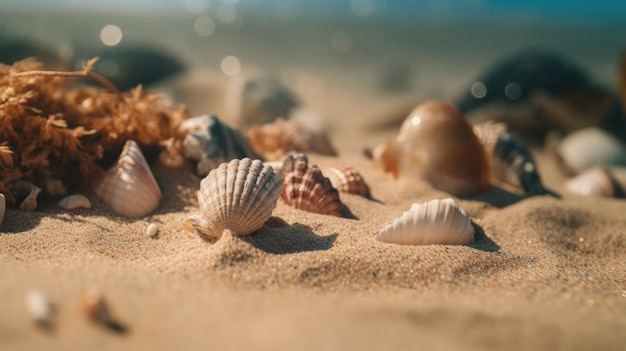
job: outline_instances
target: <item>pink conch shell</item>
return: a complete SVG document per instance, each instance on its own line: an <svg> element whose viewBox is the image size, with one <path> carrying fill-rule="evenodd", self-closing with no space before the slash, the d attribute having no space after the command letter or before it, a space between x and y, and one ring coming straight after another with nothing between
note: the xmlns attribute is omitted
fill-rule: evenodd
<svg viewBox="0 0 626 351"><path fill-rule="evenodd" d="M162 195L158 185L137 143L129 139L124 146L123 150L115 164L108 169L104 174L102 178L95 186L94 190L97 196L118 214L127 217L143 217L155 210L159 203Z"/></svg>

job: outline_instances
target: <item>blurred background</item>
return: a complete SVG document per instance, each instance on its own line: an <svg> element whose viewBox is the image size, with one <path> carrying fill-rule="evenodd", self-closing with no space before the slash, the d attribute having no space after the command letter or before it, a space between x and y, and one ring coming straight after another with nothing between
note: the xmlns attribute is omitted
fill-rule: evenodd
<svg viewBox="0 0 626 351"><path fill-rule="evenodd" d="M529 49L541 51L540 59L555 57L581 71L584 77L610 91L616 91L619 54L626 46L626 2L610 0L585 1L581 0L524 1L508 0L314 0L106 0L3 0L0 5L0 58L5 64L29 56L36 56L50 65L80 67L81 61L94 56L102 57L95 70L112 79L123 90L140 83L150 86L176 74L198 68L206 68L226 77L236 76L247 70L260 70L278 75L307 101L316 101L320 109L332 119L346 111L356 118L354 110L342 109L345 104L362 104L372 116L385 110L371 100L390 106L411 96L416 99L437 98L461 101L464 95L483 96L481 77L496 65ZM342 93L342 100L327 104L318 102L337 96L337 91ZM522 91L507 95L523 99L525 86L518 81ZM192 104L192 113L203 113L201 106ZM194 74L186 79L204 79Z"/></svg>

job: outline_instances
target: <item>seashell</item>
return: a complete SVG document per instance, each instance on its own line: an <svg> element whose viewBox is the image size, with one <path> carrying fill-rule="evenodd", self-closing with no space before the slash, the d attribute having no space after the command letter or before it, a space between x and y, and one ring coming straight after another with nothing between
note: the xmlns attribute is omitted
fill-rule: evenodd
<svg viewBox="0 0 626 351"><path fill-rule="evenodd" d="M42 189L38 187L31 183L24 181L17 181L12 187L13 191L16 196L20 196L25 195L25 199L20 203L20 209L26 211L34 211L37 206L37 196L41 193Z"/></svg>
<svg viewBox="0 0 626 351"><path fill-rule="evenodd" d="M339 191L342 192L359 195L368 198L370 197L370 193L369 188L361 174L353 167L349 165L341 163L329 163L321 167L322 172L330 181L333 187Z"/></svg>
<svg viewBox="0 0 626 351"><path fill-rule="evenodd" d="M283 161L267 161L262 163L264 164L264 165L272 167L275 173L282 173Z"/></svg>
<svg viewBox="0 0 626 351"><path fill-rule="evenodd" d="M227 95L227 115L241 127L246 127L255 124L261 124L270 123L280 117L286 119L290 118L292 111L299 106L300 103L294 93L283 84L278 78L267 75L262 75L258 76L246 77L241 76L235 77L229 84Z"/></svg>
<svg viewBox="0 0 626 351"><path fill-rule="evenodd" d="M297 152L312 152L324 155L334 156L338 155L328 136L319 120L313 115L305 110L297 110L291 119L287 120L280 118L276 119L273 123L261 125L254 125L247 129L246 135L253 149L268 160L279 160L287 153L292 151Z"/></svg>
<svg viewBox="0 0 626 351"><path fill-rule="evenodd" d="M282 198L289 206L306 211L342 217L343 205L339 198L339 193L332 185L329 179L324 177L320 169L316 166L308 167L308 158L303 153L298 154L290 154L285 158L281 175L283 182L283 187Z"/></svg>
<svg viewBox="0 0 626 351"><path fill-rule="evenodd" d="M565 185L567 189L570 193L587 196L624 198L626 195L626 168L617 167L595 166L568 180Z"/></svg>
<svg viewBox="0 0 626 351"><path fill-rule="evenodd" d="M106 325L110 324L112 320L108 304L101 293L92 289L84 289L81 293L81 299L80 297L82 311L86 318L93 323Z"/></svg>
<svg viewBox="0 0 626 351"><path fill-rule="evenodd" d="M245 158L241 160L234 159L227 163L223 163L217 168L211 171L201 182L198 197L201 214L189 217L184 223L184 229L191 231L196 231L205 236L219 239L226 230L237 236L246 236L255 232L269 219L273 210L277 204L277 200L281 193L282 183L279 175L273 172L271 167L263 165L262 161Z"/></svg>
<svg viewBox="0 0 626 351"><path fill-rule="evenodd" d="M488 161L484 150L473 131L471 126L460 111L448 103L436 101L428 101L417 106L404 121L398 136L385 144L381 145L374 149L373 156L376 165L384 171L390 173L396 177L406 177L426 181L436 188L450 193L457 196L468 196L484 190L489 186L490 171Z"/></svg>
<svg viewBox="0 0 626 351"><path fill-rule="evenodd" d="M91 204L88 198L83 195L79 194L74 194L76 195L71 195L64 198L59 201L59 206L64 209L71 210L83 208L87 209L91 208Z"/></svg>
<svg viewBox="0 0 626 351"><path fill-rule="evenodd" d="M158 185L137 143L132 140L128 140L125 144L121 154L113 166L106 171L100 181L95 184L94 190L97 196L118 214L128 217L143 217L155 210L159 203L162 195Z"/></svg>
<svg viewBox="0 0 626 351"><path fill-rule="evenodd" d="M50 299L42 292L38 290L32 290L27 293L25 301L27 309L37 324L43 327L50 327L54 316L54 306Z"/></svg>
<svg viewBox="0 0 626 351"><path fill-rule="evenodd" d="M3 222L3 221L6 209L6 199L4 195L5 194L0 193L0 226Z"/></svg>
<svg viewBox="0 0 626 351"><path fill-rule="evenodd" d="M612 166L626 166L626 149L623 143L607 132L597 128L585 128L570 134L561 140L554 151L562 162L567 171L575 174L597 165Z"/></svg>
<svg viewBox="0 0 626 351"><path fill-rule="evenodd" d="M537 167L530 153L521 141L518 140L508 129L504 123L496 123L492 121L487 121L474 126L474 132L483 146L490 160L492 182L498 182L513 187L516 191L521 192L527 195L541 195L547 193L541 182L540 177L537 171Z"/></svg>
<svg viewBox="0 0 626 351"><path fill-rule="evenodd" d="M159 231L159 227L157 223L151 223L147 226L146 230L146 234L148 237L155 238Z"/></svg>
<svg viewBox="0 0 626 351"><path fill-rule="evenodd" d="M411 208L384 228L374 237L381 242L408 245L429 245L433 244L452 245L465 245L474 242L474 230L469 217L456 203L452 198L436 199L422 204L414 203Z"/></svg>
<svg viewBox="0 0 626 351"><path fill-rule="evenodd" d="M186 158L198 160L197 169L198 176L205 176L213 169L222 163L227 162L233 159L250 158L260 158L250 146L242 134L237 130L230 127L221 121L215 115L206 115L188 119L181 124L180 131L188 133L182 142L183 154Z"/></svg>

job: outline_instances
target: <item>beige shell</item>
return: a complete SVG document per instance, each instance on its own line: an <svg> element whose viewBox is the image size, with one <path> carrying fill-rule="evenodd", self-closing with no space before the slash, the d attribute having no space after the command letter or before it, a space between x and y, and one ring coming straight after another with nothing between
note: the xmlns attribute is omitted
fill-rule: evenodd
<svg viewBox="0 0 626 351"><path fill-rule="evenodd" d="M47 327L51 326L53 315L54 317L54 308L53 304L47 295L42 292L38 290L30 290L26 296L25 300L27 309L37 324L43 327Z"/></svg>
<svg viewBox="0 0 626 351"><path fill-rule="evenodd" d="M414 203L411 208L390 224L386 226L376 235L376 239L383 242L407 245L429 245L433 244L452 245L465 245L474 242L474 230L469 217L456 203L451 197L441 200L437 199L421 204Z"/></svg>
<svg viewBox="0 0 626 351"><path fill-rule="evenodd" d="M270 217L273 210L277 204L277 200L281 193L282 183L279 175L273 172L271 167L263 165L262 161L245 158L241 160L235 159L227 163L223 163L217 168L211 171L201 182L198 197L201 214L189 217L184 224L184 228L190 231L196 231L208 237L220 238L225 230L230 230L235 236L244 236L249 235L260 229Z"/></svg>
<svg viewBox="0 0 626 351"><path fill-rule="evenodd" d="M108 305L102 294L96 290L90 289L84 289L81 293L80 299L82 312L87 319L93 323L97 324L108 325L112 323L112 319Z"/></svg>
<svg viewBox="0 0 626 351"><path fill-rule="evenodd" d="M339 193L332 185L329 179L324 177L320 169L316 166L308 167L308 158L303 153L298 154L290 154L285 159L281 175L283 182L283 189L282 198L288 205L305 211L342 217L343 205L339 198Z"/></svg>
<svg viewBox="0 0 626 351"><path fill-rule="evenodd" d="M246 131L246 135L253 149L267 160L277 160L282 159L285 154L292 151L297 152L312 152L324 155L337 156L337 151L331 143L330 139L320 122L313 116L304 110L299 110L291 119L287 120L280 118L269 124L257 125L253 125Z"/></svg>
<svg viewBox="0 0 626 351"><path fill-rule="evenodd" d="M334 188L341 192L359 195L365 197L370 197L370 193L369 188L361 174L352 166L342 163L334 162L322 166L321 169L323 173L330 181Z"/></svg>
<svg viewBox="0 0 626 351"><path fill-rule="evenodd" d="M563 163L564 167L569 171L576 174L597 165L610 166L626 166L626 147L621 141L607 132L598 128L585 128L570 134L561 140L556 151L557 155Z"/></svg>
<svg viewBox="0 0 626 351"><path fill-rule="evenodd" d="M392 174L396 177L406 177L429 182L434 187L458 196L468 196L482 191L489 187L490 170L487 158L484 150L473 131L471 126L461 112L455 107L447 103L438 101L428 101L417 106L404 121L398 136L387 143L379 146L374 150L373 155L376 165L384 171Z"/></svg>
<svg viewBox="0 0 626 351"><path fill-rule="evenodd" d="M620 198L626 197L626 168L616 167L595 166L566 181L566 188L570 193L587 196L611 197Z"/></svg>
<svg viewBox="0 0 626 351"><path fill-rule="evenodd" d="M106 171L100 181L95 184L94 190L97 196L118 214L127 217L143 217L155 210L159 203L162 195L158 185L137 143L129 139L124 146L123 150L115 164Z"/></svg>
<svg viewBox="0 0 626 351"><path fill-rule="evenodd" d="M14 194L26 195L25 199L20 203L20 209L26 211L34 211L37 206L37 196L41 193L42 189L38 187L31 183L24 181L18 181L12 186Z"/></svg>
<svg viewBox="0 0 626 351"><path fill-rule="evenodd" d="M83 195L79 194L73 194L75 195L70 195L64 198L59 201L59 206L64 209L71 210L83 208L87 209L91 208L91 204L88 198Z"/></svg>

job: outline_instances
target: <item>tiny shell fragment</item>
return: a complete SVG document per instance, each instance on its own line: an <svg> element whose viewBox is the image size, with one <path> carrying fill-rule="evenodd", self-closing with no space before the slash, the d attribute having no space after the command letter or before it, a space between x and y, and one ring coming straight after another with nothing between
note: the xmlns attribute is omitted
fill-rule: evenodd
<svg viewBox="0 0 626 351"><path fill-rule="evenodd" d="M28 311L37 323L42 326L48 326L51 324L54 310L53 305L49 298L42 292L38 290L31 290L26 296L26 306Z"/></svg>
<svg viewBox="0 0 626 351"><path fill-rule="evenodd" d="M147 227L146 231L146 235L149 237L153 238L154 237L158 234L159 230L159 228L158 224L154 223L150 223Z"/></svg>
<svg viewBox="0 0 626 351"><path fill-rule="evenodd" d="M108 324L111 320L108 306L103 296L98 292L92 289L85 289L81 294L81 308L83 313L87 319L94 323Z"/></svg>
<svg viewBox="0 0 626 351"><path fill-rule="evenodd" d="M91 204L88 198L83 195L79 194L74 194L64 198L59 201L59 206L64 209L69 210L79 209L83 208L87 209L91 208Z"/></svg>

